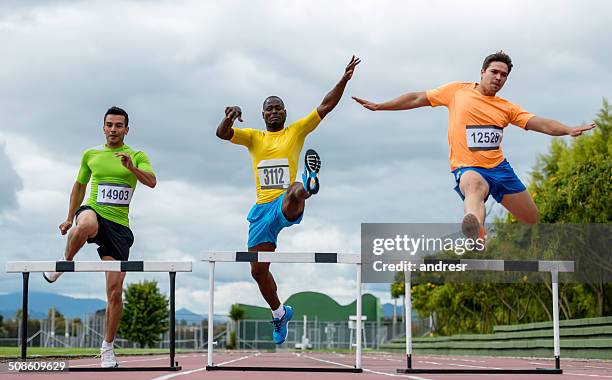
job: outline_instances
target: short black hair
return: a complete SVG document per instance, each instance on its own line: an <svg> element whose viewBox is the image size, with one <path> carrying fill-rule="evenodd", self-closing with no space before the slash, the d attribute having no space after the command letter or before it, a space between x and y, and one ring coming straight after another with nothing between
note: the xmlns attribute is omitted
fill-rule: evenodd
<svg viewBox="0 0 612 380"><path fill-rule="evenodd" d="M271 95L273 96L268 96L264 101L262 106L265 108L265 104L270 100L276 99L276 100L280 101L284 109L285 106L283 101L279 96Z"/></svg>
<svg viewBox="0 0 612 380"><path fill-rule="evenodd" d="M489 55L485 58L482 66L482 70L486 70L492 62L500 62L505 63L508 67L508 73L510 73L512 69L513 65L510 56L501 50L493 54Z"/></svg>
<svg viewBox="0 0 612 380"><path fill-rule="evenodd" d="M103 121L105 124L106 116L109 115L117 115L124 116L125 120L125 125L128 126L129 122L129 117L127 112L123 109L119 107L113 106L106 111Z"/></svg>

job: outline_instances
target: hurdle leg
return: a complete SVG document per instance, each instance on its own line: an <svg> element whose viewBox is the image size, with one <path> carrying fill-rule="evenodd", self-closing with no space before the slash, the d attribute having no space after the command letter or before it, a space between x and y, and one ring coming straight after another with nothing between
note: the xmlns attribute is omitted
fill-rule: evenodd
<svg viewBox="0 0 612 380"><path fill-rule="evenodd" d="M210 260L209 265L209 297L208 320L208 333L207 356L207 366L213 366L213 329L214 307L214 284L215 262Z"/></svg>
<svg viewBox="0 0 612 380"><path fill-rule="evenodd" d="M362 325L362 281L361 264L356 264L357 272L356 271L357 282L356 315L357 320L356 323L356 358L355 369L361 369L362 361L362 331L361 333Z"/></svg>
<svg viewBox="0 0 612 380"><path fill-rule="evenodd" d="M553 330L554 348L555 368L560 370L560 330L559 315L558 292L558 271L551 271L552 279L553 317Z"/></svg>
<svg viewBox="0 0 612 380"><path fill-rule="evenodd" d="M21 359L25 360L27 356L27 341L28 329L27 325L28 317L28 292L29 272L23 272L22 306L22 315L21 338Z"/></svg>
<svg viewBox="0 0 612 380"><path fill-rule="evenodd" d="M170 280L170 368L178 364L179 363L175 363L175 284L176 272L169 272Z"/></svg>
<svg viewBox="0 0 612 380"><path fill-rule="evenodd" d="M412 352L413 348L412 342L411 319L412 315L411 296L411 271L405 271L405 304L406 306L404 311L405 313L405 320L406 342L406 365L408 369L412 369Z"/></svg>

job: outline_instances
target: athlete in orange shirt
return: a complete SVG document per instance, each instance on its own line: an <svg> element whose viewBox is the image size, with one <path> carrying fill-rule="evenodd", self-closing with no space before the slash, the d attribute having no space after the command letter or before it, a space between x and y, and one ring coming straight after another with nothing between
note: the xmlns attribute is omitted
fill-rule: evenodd
<svg viewBox="0 0 612 380"><path fill-rule="evenodd" d="M500 203L519 221L529 224L536 224L539 219L538 210L532 198L503 155L501 144L504 129L511 123L526 130L531 130L554 136L570 135L575 137L595 127L594 123L586 124L571 128L557 121L536 116L495 95L502 89L513 66L510 57L502 51L486 56L482 66L480 83L465 83L453 82L429 91L407 93L387 102L375 103L355 97L352 98L366 108L373 111L386 110L405 110L428 106L445 106L449 109L448 136L450 165L456 181L455 189L464 201L464 215L462 229L465 235L472 238L484 238L485 202L491 194L496 201Z"/></svg>

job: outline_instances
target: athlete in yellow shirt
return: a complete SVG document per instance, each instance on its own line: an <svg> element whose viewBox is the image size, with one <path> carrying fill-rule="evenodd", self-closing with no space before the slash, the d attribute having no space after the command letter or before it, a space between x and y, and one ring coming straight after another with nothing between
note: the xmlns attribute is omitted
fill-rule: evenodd
<svg viewBox="0 0 612 380"><path fill-rule="evenodd" d="M490 194L509 211L517 220L529 224L536 224L539 219L539 213L532 198L503 155L501 145L504 130L510 123L526 130L531 130L554 136L570 135L575 137L595 127L594 123L586 124L571 128L557 121L536 116L495 95L502 89L513 66L510 56L500 51L485 58L481 71L481 79L479 83L450 83L429 91L407 93L385 103L375 103L355 97L352 98L371 111L386 110L405 110L428 106L446 106L449 110L448 133L450 167L456 182L455 189L464 201L465 215L462 224L462 230L468 237L484 239L485 202Z"/></svg>
<svg viewBox="0 0 612 380"><path fill-rule="evenodd" d="M257 193L257 201L250 211L247 219L249 223L248 251L275 251L278 233L284 228L301 222L304 213L305 200L319 191L319 180L317 176L322 162L317 153L310 148L306 153L302 183L294 182L300 153L306 136L316 128L320 122L339 102L346 86L360 60L353 56L339 82L325 97L320 105L306 116L285 128L286 112L283 101L277 96L269 96L263 103L262 114L267 130L233 128L233 123L237 119L242 123L241 110L238 106L225 107L225 116L217 128L216 134L220 138L245 147L249 150ZM277 294L277 286L273 277L269 270L269 263L251 263L251 274L258 284L261 293L272 310L274 326L273 339L276 344L284 343L287 333L286 325L293 315L292 307L281 303Z"/></svg>

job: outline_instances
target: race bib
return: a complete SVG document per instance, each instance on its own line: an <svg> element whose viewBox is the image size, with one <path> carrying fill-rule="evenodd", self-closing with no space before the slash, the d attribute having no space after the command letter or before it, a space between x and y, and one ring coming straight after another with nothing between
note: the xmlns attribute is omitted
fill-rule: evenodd
<svg viewBox="0 0 612 380"><path fill-rule="evenodd" d="M96 201L98 205L106 205L113 206L126 207L130 204L133 192L133 188L128 185L121 184L101 183L98 186L97 197Z"/></svg>
<svg viewBox="0 0 612 380"><path fill-rule="evenodd" d="M261 190L270 189L287 189L290 184L290 176L288 159L284 158L280 159L273 159L260 161L257 168L260 185Z"/></svg>
<svg viewBox="0 0 612 380"><path fill-rule="evenodd" d="M471 151L486 150L494 150L499 149L503 135L503 128L491 125L486 125L480 126L466 126L466 132L467 146Z"/></svg>

